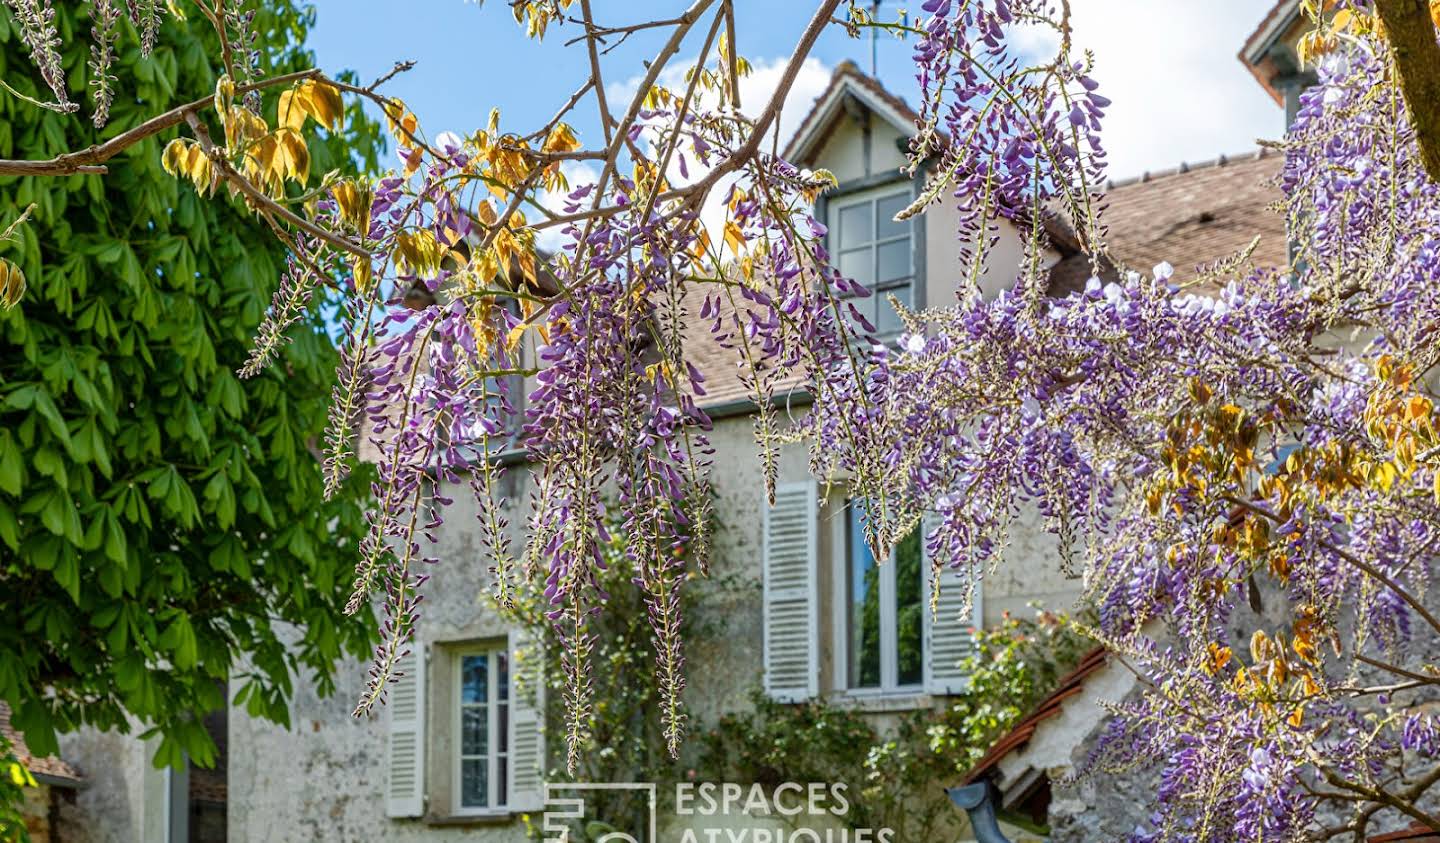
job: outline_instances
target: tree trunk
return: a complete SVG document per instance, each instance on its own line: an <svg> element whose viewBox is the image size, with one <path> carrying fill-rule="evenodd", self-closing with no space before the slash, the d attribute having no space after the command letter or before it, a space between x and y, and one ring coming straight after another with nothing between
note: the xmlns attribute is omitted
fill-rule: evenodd
<svg viewBox="0 0 1440 843"><path fill-rule="evenodd" d="M1400 86L1416 132L1423 165L1431 179L1440 182L1440 45L1437 41L1428 0L1375 0L1375 7L1383 23L1399 75Z"/></svg>

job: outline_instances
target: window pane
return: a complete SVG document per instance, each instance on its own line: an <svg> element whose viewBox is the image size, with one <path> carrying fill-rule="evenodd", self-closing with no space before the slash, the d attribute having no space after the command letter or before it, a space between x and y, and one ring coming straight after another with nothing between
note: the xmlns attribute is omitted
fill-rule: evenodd
<svg viewBox="0 0 1440 843"><path fill-rule="evenodd" d="M839 262L839 269L842 275L852 279L867 287L873 287L874 281L873 250L867 246L861 249L841 252Z"/></svg>
<svg viewBox="0 0 1440 843"><path fill-rule="evenodd" d="M922 594L923 578L926 574L922 564L922 531L917 528L900 543L895 552L896 599L897 605L897 648L898 684L903 686L923 683L923 648L922 625L924 608Z"/></svg>
<svg viewBox="0 0 1440 843"><path fill-rule="evenodd" d="M840 209L838 247L843 250L871 242L874 238L874 233L871 203L865 202Z"/></svg>
<svg viewBox="0 0 1440 843"><path fill-rule="evenodd" d="M912 274L911 267L911 242L907 239L884 244L878 247L877 263L878 267L878 279L881 283L908 278Z"/></svg>
<svg viewBox="0 0 1440 843"><path fill-rule="evenodd" d="M508 668L508 654L503 651L496 653L498 665L498 690L499 700L504 701L508 699L508 685L509 681Z"/></svg>
<svg viewBox="0 0 1440 843"><path fill-rule="evenodd" d="M483 755L488 753L487 714L487 706L463 706L461 713L461 721L462 756Z"/></svg>
<svg viewBox="0 0 1440 843"><path fill-rule="evenodd" d="M508 704L502 703L497 707L497 729L496 742L498 749L498 753L506 753L508 749Z"/></svg>
<svg viewBox="0 0 1440 843"><path fill-rule="evenodd" d="M481 759L463 761L461 771L461 803L463 807L471 808L478 807L488 807L488 761Z"/></svg>
<svg viewBox="0 0 1440 843"><path fill-rule="evenodd" d="M508 804L508 758L501 756L497 765L497 790L496 797L498 805L504 805Z"/></svg>
<svg viewBox="0 0 1440 843"><path fill-rule="evenodd" d="M461 665L462 683L461 696L462 702L473 703L483 703L488 702L488 692L487 688L489 655L484 655L463 656Z"/></svg>
<svg viewBox="0 0 1440 843"><path fill-rule="evenodd" d="M882 198L877 201L877 240L909 233L911 224L909 220L902 222L894 222L895 215L905 209L911 202L911 197L909 193L901 193Z"/></svg>
<svg viewBox="0 0 1440 843"><path fill-rule="evenodd" d="M901 331L903 327L896 310L889 300L892 295L903 305L907 307L912 306L911 297L911 287L907 285L880 290L876 293L877 303L877 314L876 321L878 333L882 336L887 336L895 334Z"/></svg>
<svg viewBox="0 0 1440 843"><path fill-rule="evenodd" d="M849 617L850 628L849 653L850 686L860 688L880 687L880 635L879 568L864 537L861 505L853 502L847 509L850 570L850 594Z"/></svg>

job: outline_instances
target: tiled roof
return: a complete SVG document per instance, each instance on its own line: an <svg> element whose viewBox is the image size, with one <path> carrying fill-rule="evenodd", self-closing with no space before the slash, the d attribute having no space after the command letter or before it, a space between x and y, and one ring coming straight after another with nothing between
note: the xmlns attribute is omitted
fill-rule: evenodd
<svg viewBox="0 0 1440 843"><path fill-rule="evenodd" d="M967 773L963 783L968 784L989 773L1010 753L1024 746L1033 736L1041 723L1060 713L1065 701L1081 692L1086 680L1107 663L1104 648L1096 648L1085 655L1077 667L1061 679L1056 689L1045 698L1008 732L994 743L984 757Z"/></svg>
<svg viewBox="0 0 1440 843"><path fill-rule="evenodd" d="M733 335L740 333L734 322L735 310L728 305L728 297L721 293L722 288L714 284L690 283L681 299L681 321L684 350L687 360L702 372L706 379L703 385L706 395L696 397L700 407L711 409L754 399L753 390L743 381L742 352L723 347L712 332L717 316L713 312L706 318L701 315L707 295L718 299L722 333ZM803 378L797 373L787 377L775 391L775 399L783 403L788 392L799 387ZM743 306L747 303L736 294L735 301Z"/></svg>
<svg viewBox="0 0 1440 843"><path fill-rule="evenodd" d="M1103 219L1106 225L1109 254L1126 268L1147 273L1162 260L1173 264L1177 284L1195 278L1197 267L1229 258L1244 250L1258 234L1261 240L1250 261L1252 267L1282 267L1289 264L1284 219L1272 206L1283 198L1276 182L1284 158L1280 154L1264 150L1192 165L1113 184L1106 193ZM1088 259L1072 253L1052 270L1052 293L1062 294L1081 287L1090 274Z"/></svg>
<svg viewBox="0 0 1440 843"><path fill-rule="evenodd" d="M43 778L50 784L69 786L80 785L83 781L83 777L75 768L57 757L34 757L25 742L22 734L11 726L11 712L8 704L0 701L0 734L12 744L14 752L20 761L38 778Z"/></svg>
<svg viewBox="0 0 1440 843"><path fill-rule="evenodd" d="M814 162L806 160L796 160L795 157L806 145L818 150L818 145L808 143L809 139L818 132L824 135L831 130L831 126L822 126L818 123L824 116L822 109L835 90L848 82L856 84L892 110L901 118L911 124L912 131L918 127L919 116L904 100L889 91L874 78L863 72L853 61L844 60L835 68L826 89L815 99L809 111L792 138L787 143L784 155L785 159L799 165L807 165Z"/></svg>

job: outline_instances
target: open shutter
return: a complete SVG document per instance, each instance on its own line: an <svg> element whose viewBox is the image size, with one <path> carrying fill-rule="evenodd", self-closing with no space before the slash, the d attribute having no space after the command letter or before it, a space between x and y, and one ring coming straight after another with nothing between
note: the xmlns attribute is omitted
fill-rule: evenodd
<svg viewBox="0 0 1440 843"><path fill-rule="evenodd" d="M424 814L425 716L426 705L425 658L424 649L415 644L410 653L397 660L388 696L389 731L388 736L387 815L391 817L418 817Z"/></svg>
<svg viewBox="0 0 1440 843"><path fill-rule="evenodd" d="M818 692L818 679L817 520L818 499L816 483L808 481L777 486L775 505L766 509L763 521L764 661L764 688L771 697L782 702L797 702L815 697Z"/></svg>
<svg viewBox="0 0 1440 843"><path fill-rule="evenodd" d="M975 653L975 630L983 624L982 601L982 582L975 582L969 615L964 614L967 582L953 569L945 566L940 573L940 592L936 614L929 611L931 590L933 586L927 540L922 539L927 547L925 571L925 648L924 683L927 694L948 695L963 693L968 687L968 673L960 663ZM935 525L933 518L928 516L922 525L926 538Z"/></svg>
<svg viewBox="0 0 1440 843"><path fill-rule="evenodd" d="M544 763L543 725L544 699L543 674L541 668L543 655L540 642L526 631L513 629L509 637L510 690L511 710L509 743L511 792L508 803L511 811L522 812L540 811L544 806L543 785Z"/></svg>

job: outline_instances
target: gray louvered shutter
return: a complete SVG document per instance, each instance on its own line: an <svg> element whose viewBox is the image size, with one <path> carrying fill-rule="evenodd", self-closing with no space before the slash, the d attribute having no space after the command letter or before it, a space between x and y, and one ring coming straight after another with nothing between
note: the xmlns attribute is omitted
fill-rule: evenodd
<svg viewBox="0 0 1440 843"><path fill-rule="evenodd" d="M389 817L418 817L424 814L425 717L426 693L424 649L415 644L410 653L397 660L388 695L387 706L389 720L388 737L386 805Z"/></svg>
<svg viewBox="0 0 1440 843"><path fill-rule="evenodd" d="M777 486L775 506L766 508L763 523L763 608L764 688L772 698L785 702L797 702L815 697L818 692L818 615L817 582L818 500L816 484L812 481Z"/></svg>
<svg viewBox="0 0 1440 843"><path fill-rule="evenodd" d="M510 721L510 772L511 790L508 805L512 811L528 812L541 810L544 806L543 785L544 763L543 722L545 692L541 667L543 654L539 641L525 630L512 630L509 637L510 695L512 711Z"/></svg>
<svg viewBox="0 0 1440 843"><path fill-rule="evenodd" d="M975 582L969 614L965 614L966 585L965 577L946 565L940 572L940 591L937 610L933 615L929 610L931 590L933 586L927 540L923 539L927 548L925 570L925 646L924 685L927 693L941 695L962 694L968 687L968 673L960 663L975 653L975 630L983 624L982 583ZM934 517L927 517L922 525L926 538L935 525Z"/></svg>

